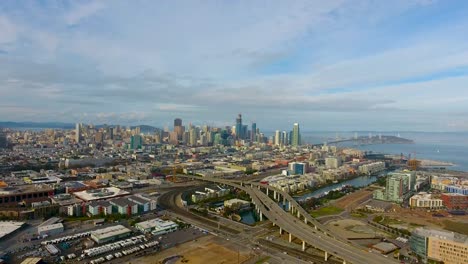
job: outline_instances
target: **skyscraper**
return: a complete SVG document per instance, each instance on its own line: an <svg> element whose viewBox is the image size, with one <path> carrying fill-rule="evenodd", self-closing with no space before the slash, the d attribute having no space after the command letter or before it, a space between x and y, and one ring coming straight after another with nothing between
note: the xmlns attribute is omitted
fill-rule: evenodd
<svg viewBox="0 0 468 264"><path fill-rule="evenodd" d="M8 144L8 142L6 137L6 133L0 128L0 148L6 148Z"/></svg>
<svg viewBox="0 0 468 264"><path fill-rule="evenodd" d="M281 145L281 134L279 130L276 130L275 133L274 144L277 146Z"/></svg>
<svg viewBox="0 0 468 264"><path fill-rule="evenodd" d="M174 128L178 126L182 126L182 119L178 118L177 118L175 119L174 120Z"/></svg>
<svg viewBox="0 0 468 264"><path fill-rule="evenodd" d="M182 119L178 118L177 117L174 121L174 131L177 135L177 139L180 140L182 140L182 137L185 129L182 125Z"/></svg>
<svg viewBox="0 0 468 264"><path fill-rule="evenodd" d="M81 138L81 130L82 124L80 123L76 123L75 134L75 139L76 143L79 143Z"/></svg>
<svg viewBox="0 0 468 264"><path fill-rule="evenodd" d="M131 135L130 149L141 149L143 144L143 139L141 135L133 135L132 137Z"/></svg>
<svg viewBox="0 0 468 264"><path fill-rule="evenodd" d="M236 117L235 133L235 137L238 139L242 139L242 128L243 130L242 123L242 115L240 114L239 113L237 119Z"/></svg>
<svg viewBox="0 0 468 264"><path fill-rule="evenodd" d="M250 138L251 142L255 142L256 140L256 132L257 130L256 123L252 123L252 126Z"/></svg>
<svg viewBox="0 0 468 264"><path fill-rule="evenodd" d="M299 125L298 123L294 123L292 134L291 145L294 147L300 146L301 144L301 138Z"/></svg>

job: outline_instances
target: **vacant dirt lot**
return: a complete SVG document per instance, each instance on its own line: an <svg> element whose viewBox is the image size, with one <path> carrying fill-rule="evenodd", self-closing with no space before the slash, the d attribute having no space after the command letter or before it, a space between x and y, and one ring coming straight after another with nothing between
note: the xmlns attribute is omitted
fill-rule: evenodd
<svg viewBox="0 0 468 264"><path fill-rule="evenodd" d="M186 243L155 254L136 259L131 263L151 264L162 263L163 260L172 256L180 255L181 257L174 261L168 263L202 263L233 264L238 263L238 257L239 259L239 263L242 263L250 258L248 252L241 252L238 254L237 249L233 248L237 246L228 245L220 239L212 236L207 236L195 241Z"/></svg>
<svg viewBox="0 0 468 264"><path fill-rule="evenodd" d="M381 236L385 234L360 221L349 219L342 220L330 221L327 225L330 229L338 233L344 237L349 238L373 238L376 236Z"/></svg>
<svg viewBox="0 0 468 264"><path fill-rule="evenodd" d="M372 196L372 192L369 188L365 188L345 196L333 202L333 205L339 208L344 209L348 211L351 211L360 204L365 201L371 198Z"/></svg>

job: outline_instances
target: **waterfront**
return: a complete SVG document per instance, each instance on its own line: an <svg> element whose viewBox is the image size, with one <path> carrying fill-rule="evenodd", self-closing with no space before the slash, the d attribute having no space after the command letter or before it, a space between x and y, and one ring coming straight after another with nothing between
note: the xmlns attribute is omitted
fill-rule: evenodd
<svg viewBox="0 0 468 264"><path fill-rule="evenodd" d="M369 185L377 181L377 176L362 176L355 178L338 183L330 185L324 187L309 193L304 194L300 196L295 197L296 200L304 200L311 197L318 198L328 192L332 190L337 188L341 188L343 185L347 185L355 187L364 187Z"/></svg>
<svg viewBox="0 0 468 264"><path fill-rule="evenodd" d="M426 132L370 132L374 135L382 134L383 135L399 135L403 138L414 140L415 144L391 144L369 145L356 146L349 142L338 144L339 147L347 147L356 148L365 151L371 151L376 153L380 153L400 155L402 152L405 156L412 155L419 159L427 159L454 163L456 165L447 167L447 169L451 170L468 171L468 133L462 133L450 132L446 133ZM304 138L306 142L315 144L329 141L337 136L343 138L350 138L354 136L354 132L342 132L338 133L332 132L304 132ZM369 132L358 133L359 136L368 134Z"/></svg>

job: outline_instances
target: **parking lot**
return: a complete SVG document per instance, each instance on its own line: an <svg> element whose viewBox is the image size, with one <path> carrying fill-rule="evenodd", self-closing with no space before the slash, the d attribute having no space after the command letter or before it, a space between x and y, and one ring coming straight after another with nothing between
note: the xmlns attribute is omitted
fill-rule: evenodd
<svg viewBox="0 0 468 264"><path fill-rule="evenodd" d="M27 257L42 257L47 263L87 263L94 264L107 262L110 263L122 263L129 262L135 257L139 257L172 247L189 241L193 241L205 235L206 231L195 227L191 227L169 233L162 235L143 234L139 231L131 227L132 233L127 237L116 240L108 243L98 244L90 238L90 231L104 227L94 227L87 231L76 232L77 228L73 234L65 235L50 237L45 239L29 241L24 242L23 246L18 247L9 252L9 256L8 263L19 263Z"/></svg>

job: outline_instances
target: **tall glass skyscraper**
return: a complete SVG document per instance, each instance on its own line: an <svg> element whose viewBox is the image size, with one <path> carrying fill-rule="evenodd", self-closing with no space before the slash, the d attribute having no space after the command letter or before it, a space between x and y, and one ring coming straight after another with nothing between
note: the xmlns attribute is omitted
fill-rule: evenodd
<svg viewBox="0 0 468 264"><path fill-rule="evenodd" d="M242 119L242 115L240 114L238 114L238 117L236 119L235 131L235 135L237 139L241 139L243 138L242 131L243 133Z"/></svg>
<svg viewBox="0 0 468 264"><path fill-rule="evenodd" d="M257 131L256 123L252 123L252 126L250 138L251 142L255 142L256 140L256 129Z"/></svg>
<svg viewBox="0 0 468 264"><path fill-rule="evenodd" d="M298 123L294 123L292 134L291 145L295 147L302 145L301 144L301 138L299 125Z"/></svg>

